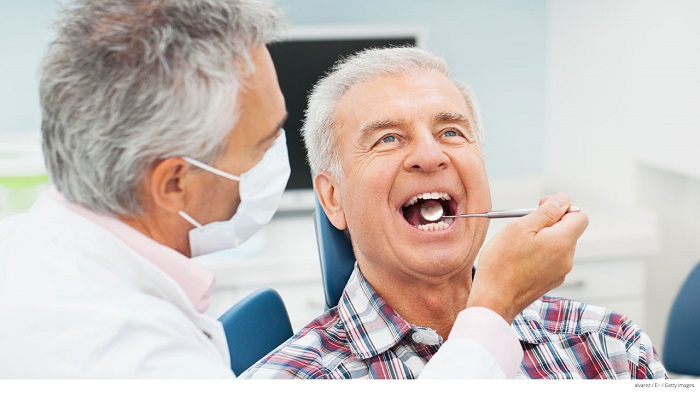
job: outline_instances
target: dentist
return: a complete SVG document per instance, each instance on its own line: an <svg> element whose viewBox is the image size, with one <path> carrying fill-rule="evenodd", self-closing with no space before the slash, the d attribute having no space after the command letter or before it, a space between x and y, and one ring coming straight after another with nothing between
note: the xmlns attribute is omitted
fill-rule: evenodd
<svg viewBox="0 0 700 393"><path fill-rule="evenodd" d="M233 378L221 323L205 314L215 282L213 275L189 261L193 257L241 245L272 218L290 173L283 124L286 117L285 103L266 44L275 38L283 24L281 13L271 5L254 0L80 0L63 10L56 37L43 62L40 89L44 159L53 185L28 212L0 224L0 300L0 378ZM513 236L492 245L494 258L480 261L480 277L473 286L480 289L466 310L462 331L441 348L443 363L434 363L432 376L509 377L523 355L506 322L533 300L563 281L572 261L551 254L565 243L572 251L579 234L545 207L538 213L553 243L543 233L535 249L527 236Z"/></svg>

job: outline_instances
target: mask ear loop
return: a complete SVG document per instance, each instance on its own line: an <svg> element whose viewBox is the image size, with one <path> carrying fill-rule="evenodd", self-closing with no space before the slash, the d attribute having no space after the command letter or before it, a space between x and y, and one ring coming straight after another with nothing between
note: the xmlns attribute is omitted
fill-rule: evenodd
<svg viewBox="0 0 700 393"><path fill-rule="evenodd" d="M241 178L208 165L201 162L197 160L187 157L180 157L185 161L204 170L211 172L220 176L228 179L240 182Z"/></svg>
<svg viewBox="0 0 700 393"><path fill-rule="evenodd" d="M200 224L190 216L182 210L177 213L181 216L181 217L197 228L201 228L204 227Z"/></svg>
<svg viewBox="0 0 700 393"><path fill-rule="evenodd" d="M180 157L185 161L199 168L210 172L225 178L236 181L240 182L241 178L237 176L225 172L196 160L189 157ZM197 228L201 228L204 227L200 224L189 215L182 210L178 212L181 217Z"/></svg>

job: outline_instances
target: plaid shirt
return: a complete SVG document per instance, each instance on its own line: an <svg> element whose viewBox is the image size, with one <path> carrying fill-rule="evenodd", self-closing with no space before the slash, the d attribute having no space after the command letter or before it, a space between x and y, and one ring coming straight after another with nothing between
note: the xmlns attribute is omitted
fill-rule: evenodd
<svg viewBox="0 0 700 393"><path fill-rule="evenodd" d="M433 329L413 325L401 318L372 288L356 266L338 305L320 316L279 347L242 374L240 378L293 378L348 379L352 378L411 379L418 376L426 363L439 349L443 340ZM654 349L648 336L626 317L610 310L570 300L545 296L528 307L513 321L513 328L520 340L525 355L516 378L551 379L600 378L605 379L626 379L667 378L667 374Z"/></svg>

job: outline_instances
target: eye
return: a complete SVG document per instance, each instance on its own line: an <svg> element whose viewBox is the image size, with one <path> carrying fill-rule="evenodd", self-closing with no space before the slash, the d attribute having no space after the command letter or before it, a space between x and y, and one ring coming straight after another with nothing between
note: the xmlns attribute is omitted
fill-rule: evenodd
<svg viewBox="0 0 700 393"><path fill-rule="evenodd" d="M382 137L378 143L390 143L397 142L398 140L396 136L394 135L387 135L383 137Z"/></svg>
<svg viewBox="0 0 700 393"><path fill-rule="evenodd" d="M458 136L458 135L457 131L451 130L444 132L443 136L447 137Z"/></svg>
<svg viewBox="0 0 700 393"><path fill-rule="evenodd" d="M376 141L372 147L372 149L375 149L379 151L389 151L397 148L403 145L405 141L405 137L400 132L384 131L387 133L380 133L374 137Z"/></svg>
<svg viewBox="0 0 700 393"><path fill-rule="evenodd" d="M460 131L456 129L452 128L451 129L447 129L442 135L442 137L464 137L464 134Z"/></svg>

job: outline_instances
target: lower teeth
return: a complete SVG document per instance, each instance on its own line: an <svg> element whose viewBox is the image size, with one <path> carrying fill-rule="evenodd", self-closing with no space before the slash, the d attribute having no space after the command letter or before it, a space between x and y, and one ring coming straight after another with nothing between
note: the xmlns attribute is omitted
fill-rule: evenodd
<svg viewBox="0 0 700 393"><path fill-rule="evenodd" d="M447 229L454 219L452 218L447 218L442 221L435 223L430 223L426 224L418 225L417 226L418 229L424 231L437 231Z"/></svg>

